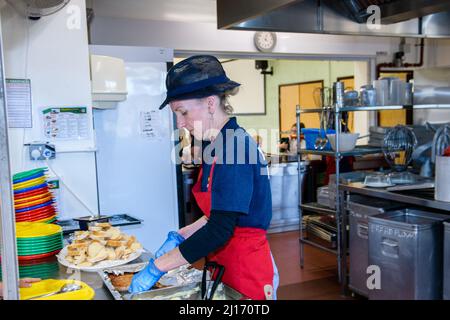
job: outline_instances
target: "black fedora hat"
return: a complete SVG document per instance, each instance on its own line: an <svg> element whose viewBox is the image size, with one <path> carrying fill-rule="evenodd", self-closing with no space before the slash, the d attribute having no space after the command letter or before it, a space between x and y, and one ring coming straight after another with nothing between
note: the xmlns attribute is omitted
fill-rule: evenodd
<svg viewBox="0 0 450 320"><path fill-rule="evenodd" d="M166 78L167 96L159 109L163 108L172 101L206 97L212 95L219 94L240 86L240 84L229 79L226 74L220 62L216 57L208 55L192 56L176 64L169 70Z"/></svg>

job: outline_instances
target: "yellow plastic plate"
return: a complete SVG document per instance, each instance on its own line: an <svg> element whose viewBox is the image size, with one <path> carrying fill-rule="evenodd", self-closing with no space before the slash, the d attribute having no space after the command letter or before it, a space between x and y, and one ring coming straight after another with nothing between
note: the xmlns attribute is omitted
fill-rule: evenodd
<svg viewBox="0 0 450 320"><path fill-rule="evenodd" d="M53 235L58 233L62 233L62 229L60 226L53 224L49 224L33 222L16 222L16 234L17 238L25 238L44 237Z"/></svg>
<svg viewBox="0 0 450 320"><path fill-rule="evenodd" d="M23 300L34 299L32 298L41 295L59 291L64 285L70 283L74 283L78 284L82 287L80 290L54 295L47 297L38 298L35 300L92 300L95 295L95 291L89 286L85 283L80 281L72 280L61 280L49 279L34 283L28 288L20 288L20 299Z"/></svg>
<svg viewBox="0 0 450 320"><path fill-rule="evenodd" d="M38 178L30 180L25 182L14 184L13 183L13 188L14 190L26 188L39 185L44 183L46 182L46 178L44 177L40 177L42 178Z"/></svg>

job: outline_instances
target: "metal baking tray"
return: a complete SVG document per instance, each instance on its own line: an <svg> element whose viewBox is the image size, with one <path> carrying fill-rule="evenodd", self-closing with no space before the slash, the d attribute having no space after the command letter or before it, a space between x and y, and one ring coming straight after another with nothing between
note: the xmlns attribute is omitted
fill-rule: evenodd
<svg viewBox="0 0 450 320"><path fill-rule="evenodd" d="M183 266L174 270L170 271L160 279L159 283L169 288L162 288L167 289L171 288L176 289L192 283L201 283L201 280L203 272L199 270L185 266ZM113 274L136 273L142 270L147 265L147 261L142 263L138 263L104 269L98 272L100 277L115 300L129 300L131 296L127 291L118 291L113 285L108 275ZM158 291L162 289L155 289L148 292Z"/></svg>
<svg viewBox="0 0 450 320"><path fill-rule="evenodd" d="M202 300L201 295L201 282L197 282L181 286L158 289L127 296L130 300ZM213 300L247 300L244 296L235 290L227 286L222 283L220 283L213 297ZM207 281L207 286L213 281Z"/></svg>
<svg viewBox="0 0 450 320"><path fill-rule="evenodd" d="M114 227L123 226L135 225L143 223L142 221L127 214L118 214L116 215L108 216L108 220L110 224ZM63 228L63 235L77 231L81 230L80 222L74 219L70 219L66 220L61 220L56 223Z"/></svg>
<svg viewBox="0 0 450 320"><path fill-rule="evenodd" d="M107 288L115 300L127 300L127 296L129 296L129 292L118 291L113 285L108 275L112 273L115 274L121 274L129 272L138 272L142 270L147 264L147 262L132 264L104 269L98 272L98 273L104 284Z"/></svg>

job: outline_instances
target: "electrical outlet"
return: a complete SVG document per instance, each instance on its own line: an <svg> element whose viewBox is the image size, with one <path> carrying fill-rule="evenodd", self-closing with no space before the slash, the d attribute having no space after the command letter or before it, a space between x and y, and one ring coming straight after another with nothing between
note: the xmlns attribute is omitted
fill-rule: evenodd
<svg viewBox="0 0 450 320"><path fill-rule="evenodd" d="M56 153L55 146L48 143L37 142L33 143L27 144L28 147L29 145L29 150L30 160L34 161L38 161L54 159L56 158Z"/></svg>

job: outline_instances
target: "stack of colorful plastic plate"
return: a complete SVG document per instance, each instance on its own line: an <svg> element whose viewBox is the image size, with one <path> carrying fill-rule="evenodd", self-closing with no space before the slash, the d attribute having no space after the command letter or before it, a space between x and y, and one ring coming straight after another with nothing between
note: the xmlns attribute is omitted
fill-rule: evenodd
<svg viewBox="0 0 450 320"><path fill-rule="evenodd" d="M59 267L58 262L56 257L52 256L52 257L45 258L33 260L19 261L19 274L20 278L32 278L49 279L57 277L59 272ZM1 269L0 272L0 282L2 277L1 274Z"/></svg>
<svg viewBox="0 0 450 320"><path fill-rule="evenodd" d="M62 229L60 226L53 224L26 222L18 222L16 226L17 246L18 258L20 262L40 259L56 255L63 247L63 238Z"/></svg>
<svg viewBox="0 0 450 320"><path fill-rule="evenodd" d="M52 223L56 221L57 212L54 203L54 198L48 187L45 174L46 170L45 168L40 168L16 174L13 177L14 202L16 217L16 222L29 222Z"/></svg>
<svg viewBox="0 0 450 320"><path fill-rule="evenodd" d="M57 277L59 271L59 267L57 259L55 256L41 259L26 261L19 261L19 270L20 278L33 278L48 279Z"/></svg>

